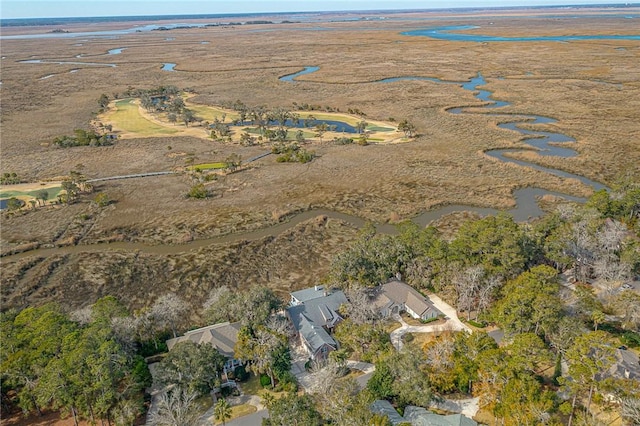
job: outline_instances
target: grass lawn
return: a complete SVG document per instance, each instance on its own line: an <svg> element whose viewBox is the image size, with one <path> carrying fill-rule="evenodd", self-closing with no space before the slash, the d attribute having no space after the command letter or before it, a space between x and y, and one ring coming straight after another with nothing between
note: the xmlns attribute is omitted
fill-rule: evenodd
<svg viewBox="0 0 640 426"><path fill-rule="evenodd" d="M408 333L406 334L411 334L413 336L413 340L410 340L412 341L405 343L409 345L414 345L422 349L425 344L431 342L435 340L435 337L433 333Z"/></svg>
<svg viewBox="0 0 640 426"><path fill-rule="evenodd" d="M270 394L276 398L279 398L287 394L284 392L275 392L268 388L263 388L260 384L259 377L251 373L250 379L247 381L239 384L240 388L241 388L243 393L246 394L256 395L262 398L266 394Z"/></svg>
<svg viewBox="0 0 640 426"><path fill-rule="evenodd" d="M207 163L199 164L187 167L188 170L193 170L198 169L202 170L223 169L227 166L227 164L223 162L217 162L213 163Z"/></svg>
<svg viewBox="0 0 640 426"><path fill-rule="evenodd" d="M9 190L7 191L0 191L0 198L23 197L28 197L35 198L40 190L26 191L15 191ZM48 200L55 200L58 194L62 191L62 187L50 187L45 189L48 193Z"/></svg>
<svg viewBox="0 0 640 426"><path fill-rule="evenodd" d="M232 406L231 409L231 417L227 421L240 417L251 414L257 411L257 409L255 406L248 404L240 404L242 405ZM216 421L212 423L215 425L222 425L222 421Z"/></svg>
<svg viewBox="0 0 640 426"><path fill-rule="evenodd" d="M140 115L137 105L133 101L133 99L124 99L116 102L116 111L110 113L110 118L114 126L127 132L138 134L142 136L168 135L178 133L178 130L169 128L156 124Z"/></svg>
<svg viewBox="0 0 640 426"><path fill-rule="evenodd" d="M398 322L395 321L391 319L387 319L383 325L385 332L390 334L393 331L401 327L402 325Z"/></svg>
<svg viewBox="0 0 640 426"><path fill-rule="evenodd" d="M396 130L394 128L371 125L366 127L366 130L376 132L391 132Z"/></svg>
<svg viewBox="0 0 640 426"><path fill-rule="evenodd" d="M211 106L188 103L188 108L192 110L199 117L205 120L214 123L215 119L222 120L223 114L225 117L225 122L229 123L231 121L239 118L239 114L235 113Z"/></svg>
<svg viewBox="0 0 640 426"><path fill-rule="evenodd" d="M299 117L305 119L312 115L317 120L321 120L340 121L348 124L354 127L362 120L356 117L349 116L344 114L336 113L324 113L312 111L298 111Z"/></svg>

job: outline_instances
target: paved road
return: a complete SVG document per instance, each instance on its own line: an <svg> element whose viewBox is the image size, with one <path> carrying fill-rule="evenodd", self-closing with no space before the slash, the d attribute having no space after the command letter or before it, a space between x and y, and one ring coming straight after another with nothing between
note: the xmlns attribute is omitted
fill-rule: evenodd
<svg viewBox="0 0 640 426"><path fill-rule="evenodd" d="M148 177L168 175L175 174L175 172L171 171L162 171L158 172L151 172L135 174L123 175L115 176L100 178L90 179L85 182L90 183L102 181L117 180L135 178Z"/></svg>

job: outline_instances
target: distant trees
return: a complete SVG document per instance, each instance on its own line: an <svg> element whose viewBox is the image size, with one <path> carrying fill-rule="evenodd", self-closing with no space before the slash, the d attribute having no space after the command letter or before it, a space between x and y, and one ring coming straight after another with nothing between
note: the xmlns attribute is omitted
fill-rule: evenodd
<svg viewBox="0 0 640 426"><path fill-rule="evenodd" d="M53 145L64 148L79 146L105 146L112 145L115 138L115 136L108 133L100 134L92 130L76 129L75 128L73 136L66 135L57 137L53 141Z"/></svg>

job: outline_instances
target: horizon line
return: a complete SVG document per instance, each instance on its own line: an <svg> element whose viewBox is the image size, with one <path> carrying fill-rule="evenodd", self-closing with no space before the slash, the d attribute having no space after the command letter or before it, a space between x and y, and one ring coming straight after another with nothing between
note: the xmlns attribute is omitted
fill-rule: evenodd
<svg viewBox="0 0 640 426"><path fill-rule="evenodd" d="M50 19L73 20L103 18L151 18L174 17L185 19L195 19L207 17L224 17L266 15L296 15L330 13L387 13L420 12L454 11L529 9L556 9L579 8L627 8L640 7L640 3L632 3L613 2L609 3L551 4L519 5L503 6L472 6L450 7L445 6L425 8L393 8L371 9L351 9L341 10L337 9L304 11L280 11L256 12L199 13L135 14L131 15L125 14L103 15L69 16L38 16L5 18L0 16L0 22L27 20L45 20Z"/></svg>

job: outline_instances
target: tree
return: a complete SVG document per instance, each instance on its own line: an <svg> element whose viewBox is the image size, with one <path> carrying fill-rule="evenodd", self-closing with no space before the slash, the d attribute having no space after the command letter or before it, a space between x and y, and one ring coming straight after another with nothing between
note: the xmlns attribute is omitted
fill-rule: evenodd
<svg viewBox="0 0 640 426"><path fill-rule="evenodd" d="M358 134L363 134L365 131L368 125L368 124L366 121L362 120L356 124L356 129Z"/></svg>
<svg viewBox="0 0 640 426"><path fill-rule="evenodd" d="M194 112L190 109L184 108L182 111L181 115L181 119L185 125L187 128L189 124L190 123L196 120L196 116Z"/></svg>
<svg viewBox="0 0 640 426"><path fill-rule="evenodd" d="M494 317L504 330L506 334L514 334L532 332L539 334L549 332L560 319L563 307L563 303L558 296L559 286L557 279L557 273L553 268L546 266L537 266L523 273L515 279L507 283L502 291L503 297L496 305L494 311Z"/></svg>
<svg viewBox="0 0 640 426"><path fill-rule="evenodd" d="M507 426L517 426L524 425L543 424L549 411L553 409L554 398L552 392L543 389L541 384L531 376L527 375L513 377L506 383L494 410L495 414L503 419L503 424Z"/></svg>
<svg viewBox="0 0 640 426"><path fill-rule="evenodd" d="M41 189L36 192L36 200L38 200L39 204L41 201L41 205L45 205L49 197L49 192L45 189Z"/></svg>
<svg viewBox="0 0 640 426"><path fill-rule="evenodd" d="M415 125L414 125L407 120L405 119L400 122L397 129L405 133L405 136L410 138L415 136L416 129Z"/></svg>
<svg viewBox="0 0 640 426"><path fill-rule="evenodd" d="M199 395L206 394L221 383L219 376L225 362L224 358L211 344L197 344L190 341L184 341L176 344L162 361L157 366L157 379L166 386L175 385L187 391L195 392Z"/></svg>
<svg viewBox="0 0 640 426"><path fill-rule="evenodd" d="M347 288L345 292L348 302L346 305L341 307L341 313L344 313L352 321L356 324L375 324L376 321L380 319L380 312L372 301L372 297L369 293L367 288L359 286L357 284Z"/></svg>
<svg viewBox="0 0 640 426"><path fill-rule="evenodd" d="M405 346L401 352L391 352L387 358L376 362L376 369L366 388L371 392L374 398L394 400L398 406L403 407L409 405L428 406L432 396L428 376L423 367L425 363L424 356L421 350Z"/></svg>
<svg viewBox="0 0 640 426"><path fill-rule="evenodd" d="M240 167L242 163L242 159L240 155L236 153L233 153L226 157L224 161L226 165L226 167L230 172L234 172L236 170Z"/></svg>
<svg viewBox="0 0 640 426"><path fill-rule="evenodd" d="M205 187L203 183L197 183L191 187L187 195L188 198L199 199L204 199L209 197L209 192L207 188Z"/></svg>
<svg viewBox="0 0 640 426"><path fill-rule="evenodd" d="M325 133L329 130L329 127L326 122L321 122L315 126L315 137L318 137L321 143Z"/></svg>
<svg viewBox="0 0 640 426"><path fill-rule="evenodd" d="M99 106L102 108L106 108L108 105L110 100L108 95L102 93L98 101Z"/></svg>
<svg viewBox="0 0 640 426"><path fill-rule="evenodd" d="M588 397L586 405L586 410L587 414L591 413L591 403L594 392L598 389L600 375L609 369L615 360L615 347L611 341L607 333L600 331L593 331L580 335L575 339L573 344L567 351L565 356L568 366L568 377L562 377L558 380L563 384L565 389L573 396L572 409L572 415L576 402L576 398L580 395L584 395L584 391L588 390Z"/></svg>
<svg viewBox="0 0 640 426"><path fill-rule="evenodd" d="M151 309L150 315L157 326L161 329L165 329L170 328L174 338L177 337L176 326L178 322L182 319L188 308L188 306L184 300L171 292L157 299Z"/></svg>
<svg viewBox="0 0 640 426"><path fill-rule="evenodd" d="M214 415L215 419L222 422L223 426L226 425L226 420L231 419L231 408L224 398L220 398L216 403L214 407Z"/></svg>
<svg viewBox="0 0 640 426"><path fill-rule="evenodd" d="M525 234L509 214L501 213L495 216L491 216L478 220L466 222L462 225L456 234L454 241L450 245L450 260L457 261L466 266L483 265L488 276L499 276L510 278L520 274L527 262L527 257L524 248Z"/></svg>
<svg viewBox="0 0 640 426"><path fill-rule="evenodd" d="M24 205L23 201L16 198L17 197L12 197L7 200L7 207L9 211L15 211L20 209Z"/></svg>
<svg viewBox="0 0 640 426"><path fill-rule="evenodd" d="M69 204L75 199L79 191L79 188L76 183L71 180L63 180L62 183L62 188L65 192L66 196L66 203Z"/></svg>
<svg viewBox="0 0 640 426"><path fill-rule="evenodd" d="M198 407L196 403L197 393L192 391L187 391L179 388L175 388L170 391L162 393L157 404L157 410L151 413L150 420L151 425L156 426L190 426L195 425L199 416Z"/></svg>
<svg viewBox="0 0 640 426"><path fill-rule="evenodd" d="M265 426L320 426L322 418L314 406L312 399L309 395L302 395L300 396L295 393L290 393L283 397L278 399L269 399L265 404L269 412L269 418L263 420L262 425Z"/></svg>
<svg viewBox="0 0 640 426"><path fill-rule="evenodd" d="M97 193L94 199L94 203L99 207L105 207L109 205L111 201L106 193L102 192L98 192L100 193Z"/></svg>

